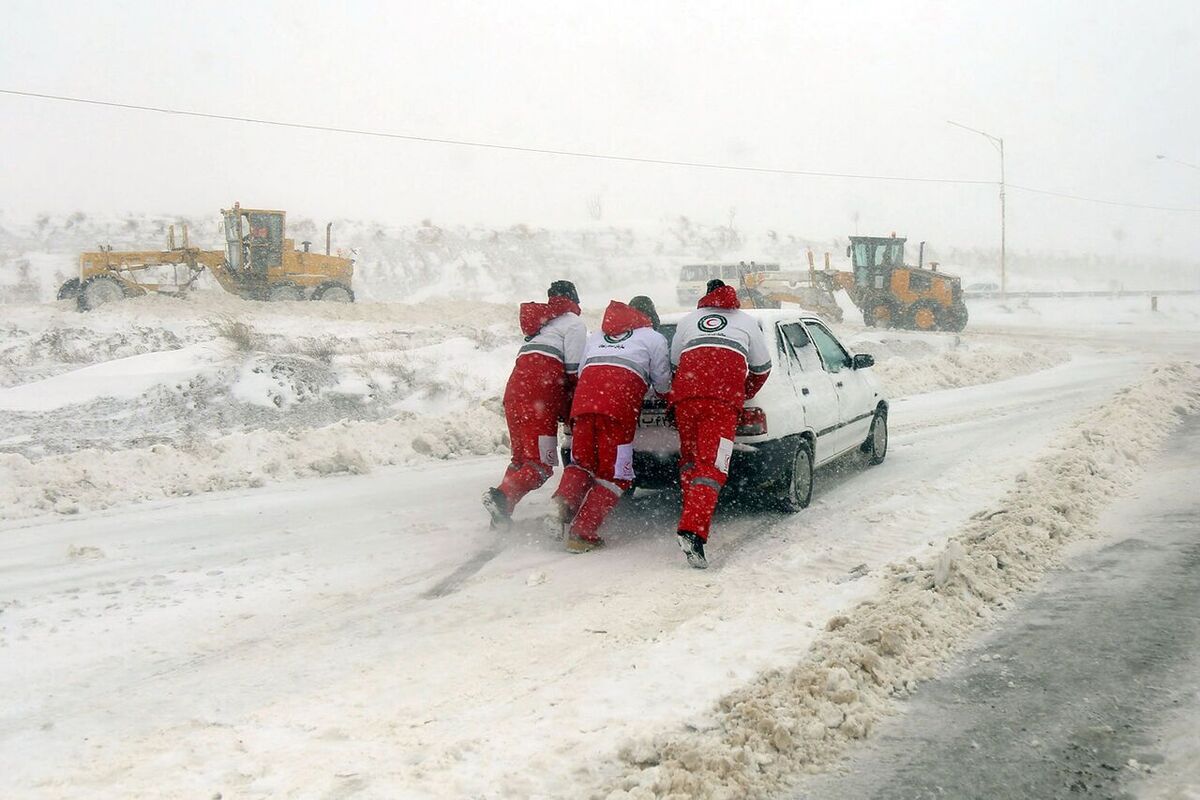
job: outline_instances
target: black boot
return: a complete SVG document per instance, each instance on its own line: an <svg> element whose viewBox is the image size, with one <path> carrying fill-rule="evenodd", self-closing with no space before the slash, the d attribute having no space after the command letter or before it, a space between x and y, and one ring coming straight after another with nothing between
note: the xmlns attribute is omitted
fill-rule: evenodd
<svg viewBox="0 0 1200 800"><path fill-rule="evenodd" d="M491 529L497 529L508 528L511 524L511 514L508 508L508 500L505 494L498 488L489 488L483 497L482 503L491 516Z"/></svg>
<svg viewBox="0 0 1200 800"><path fill-rule="evenodd" d="M708 565L704 550L704 543L697 534L689 531L680 530L677 534L679 544L687 559L690 566L697 569L706 569Z"/></svg>

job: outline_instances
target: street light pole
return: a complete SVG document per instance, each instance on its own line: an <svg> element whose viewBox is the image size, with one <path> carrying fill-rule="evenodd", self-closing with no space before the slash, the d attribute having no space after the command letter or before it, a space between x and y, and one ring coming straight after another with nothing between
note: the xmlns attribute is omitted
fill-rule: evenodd
<svg viewBox="0 0 1200 800"><path fill-rule="evenodd" d="M1004 154L1004 142L1002 138L962 124L947 120L948 124L958 127L983 136L989 140L998 150L1000 157L1000 178L999 191L1001 216L1000 271L1000 289L1002 297L1006 295L1006 188Z"/></svg>

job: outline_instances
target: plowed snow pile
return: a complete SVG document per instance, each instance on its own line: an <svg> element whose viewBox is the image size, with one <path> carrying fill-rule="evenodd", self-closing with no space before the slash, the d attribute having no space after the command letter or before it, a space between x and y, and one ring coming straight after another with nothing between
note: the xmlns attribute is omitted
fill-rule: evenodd
<svg viewBox="0 0 1200 800"><path fill-rule="evenodd" d="M970 337L948 335L893 332L889 334L877 333L862 333L849 338L847 344L856 351L872 354L876 360L875 371L884 384L889 396L896 397L993 382L1046 369L1066 361L1069 357L1060 349L1030 350L993 342L981 342Z"/></svg>
<svg viewBox="0 0 1200 800"><path fill-rule="evenodd" d="M853 740L867 736L876 722L921 680L927 678L974 631L1006 606L1009 597L1036 582L1042 573L1055 564L1067 540L1086 534L1107 502L1125 486L1177 425L1179 414L1200 412L1200 368L1193 364L1154 368L1147 378L1081 418L1019 480L996 509L981 513L934 559L891 564L881 591L846 614L832 617L804 660L793 668L771 672L719 700L711 725L671 732L649 741L632 742L622 749L623 772L591 793L606 800L665 798L762 798L787 787L800 774L830 763Z"/></svg>
<svg viewBox="0 0 1200 800"><path fill-rule="evenodd" d="M82 315L61 304L11 308L0 352L0 518L101 509L125 503L261 485L290 478L370 471L373 467L506 452L508 439L499 399L520 339L513 305L464 301L391 304L254 303L216 292L200 292L185 301L161 296L142 297ZM876 370L891 397L993 381L1047 368L1063 358L992 342L940 334L867 331L850 338L851 347L877 356ZM599 322L592 311L584 316L593 327Z"/></svg>

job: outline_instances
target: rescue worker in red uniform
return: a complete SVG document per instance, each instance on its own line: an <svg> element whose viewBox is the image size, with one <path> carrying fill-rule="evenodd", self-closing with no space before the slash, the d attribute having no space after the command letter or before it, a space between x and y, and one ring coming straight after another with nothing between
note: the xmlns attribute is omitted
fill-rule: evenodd
<svg viewBox="0 0 1200 800"><path fill-rule="evenodd" d="M572 438L571 462L565 469L554 498L559 506L560 521L570 525L566 535L566 549L574 553L584 553L604 544L597 531L633 480L633 442L644 399L650 386L664 396L670 388L669 346L664 336L657 331L657 313L648 297L635 297L629 305L613 300L605 311L601 331L590 336L585 347L571 410Z"/></svg>
<svg viewBox="0 0 1200 800"><path fill-rule="evenodd" d="M549 286L547 303L527 302L520 306L520 326L525 338L506 386L503 402L513 456L501 483L484 494L483 503L490 514L493 528L509 525L513 509L522 497L541 486L549 479L558 460L557 436L559 420L566 420L587 334L585 323L580 318L579 298L573 282L559 279Z"/></svg>
<svg viewBox="0 0 1200 800"><path fill-rule="evenodd" d="M671 346L671 361L675 371L670 396L680 440L680 479L684 504L677 530L678 541L691 567L707 568L704 546L720 491L726 482L738 420L745 400L754 396L766 381L772 368L766 339L756 319L741 310L735 289L714 278L706 287L707 294L698 302L697 309L679 322Z"/></svg>

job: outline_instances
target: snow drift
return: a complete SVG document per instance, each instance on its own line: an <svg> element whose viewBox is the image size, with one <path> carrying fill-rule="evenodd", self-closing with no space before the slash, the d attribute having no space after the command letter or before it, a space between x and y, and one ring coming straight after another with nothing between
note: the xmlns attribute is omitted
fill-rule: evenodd
<svg viewBox="0 0 1200 800"><path fill-rule="evenodd" d="M718 701L711 727L670 732L652 740L631 742L620 751L625 769L590 796L611 800L665 798L733 799L765 796L784 789L805 771L815 770L837 758L850 742L867 736L894 703L927 677L975 630L1004 609L1010 597L1027 588L1055 564L1067 540L1084 535L1110 500L1118 495L1179 422L1179 414L1200 412L1200 367L1188 364L1154 368L1145 380L1083 416L1022 476L997 508L982 512L934 558L888 565L881 591L849 612L832 617L806 657L791 669L772 671Z"/></svg>

